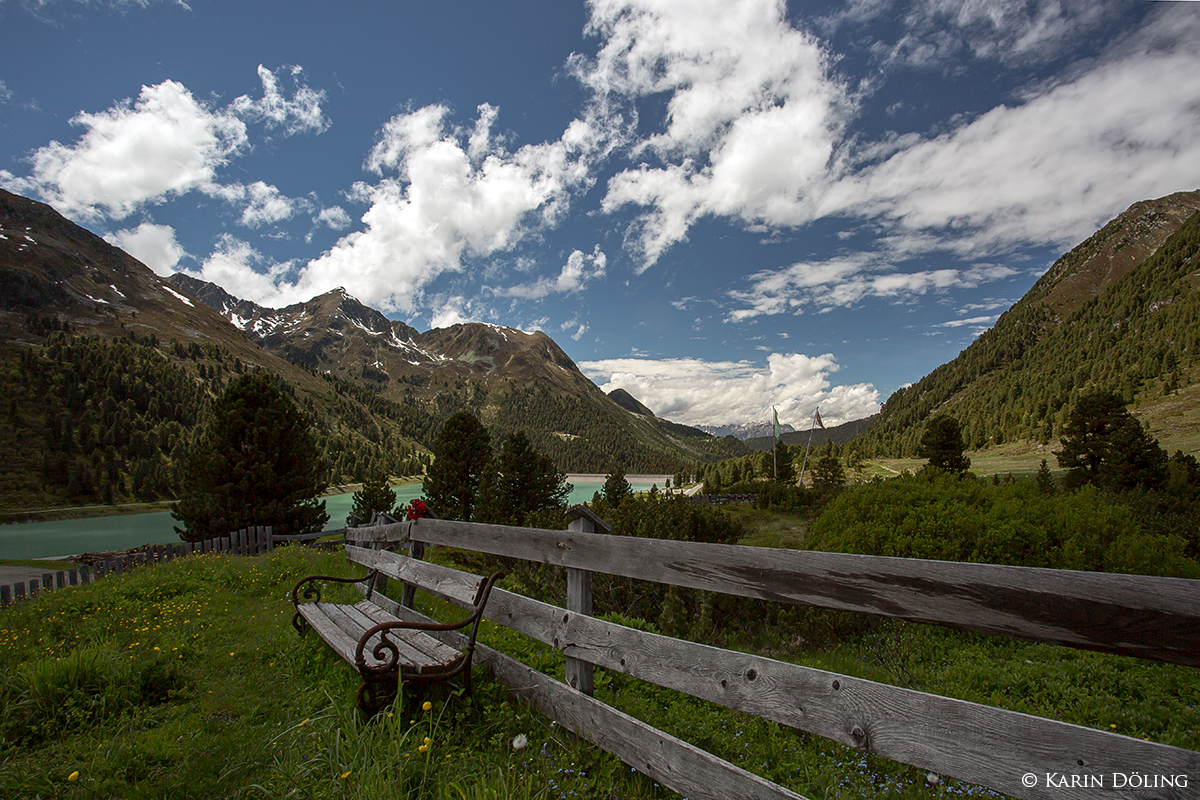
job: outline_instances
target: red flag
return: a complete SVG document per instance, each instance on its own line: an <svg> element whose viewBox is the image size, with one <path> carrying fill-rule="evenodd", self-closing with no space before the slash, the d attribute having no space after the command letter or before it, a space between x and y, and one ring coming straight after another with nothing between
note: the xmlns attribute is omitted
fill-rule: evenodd
<svg viewBox="0 0 1200 800"><path fill-rule="evenodd" d="M819 408L816 412L816 421L817 425L823 429L826 429L822 421L819 412Z"/></svg>

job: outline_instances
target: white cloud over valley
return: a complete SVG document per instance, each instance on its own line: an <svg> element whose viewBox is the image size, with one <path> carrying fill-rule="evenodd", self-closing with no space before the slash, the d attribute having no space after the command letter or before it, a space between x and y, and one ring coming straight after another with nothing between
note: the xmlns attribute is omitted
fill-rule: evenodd
<svg viewBox="0 0 1200 800"><path fill-rule="evenodd" d="M840 368L832 354L814 356L772 353L766 366L745 361L714 362L691 358L654 360L641 358L610 359L580 362L579 368L600 385L602 391L626 390L660 417L688 424L719 424L770 419L772 406L778 411L780 420L801 428L819 406L826 425L834 425L868 416L879 410L879 393L872 384L832 385L829 376Z"/></svg>

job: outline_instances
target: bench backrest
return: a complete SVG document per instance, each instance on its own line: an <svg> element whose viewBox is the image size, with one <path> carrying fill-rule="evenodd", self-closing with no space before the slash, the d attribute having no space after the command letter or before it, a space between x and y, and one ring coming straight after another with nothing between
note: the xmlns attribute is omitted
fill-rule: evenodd
<svg viewBox="0 0 1200 800"><path fill-rule="evenodd" d="M384 576L425 590L473 612L471 618L473 628L477 626L495 583L505 576L500 571L485 578L469 573L445 567L439 567L386 550L375 550L346 544L345 551L347 559L371 571L366 582L367 599L386 607L399 604L385 596L375 597L377 576ZM462 622L427 628L431 630L445 630L463 626ZM473 595L473 599L468 605L462 598ZM473 642L476 634L472 631L469 639Z"/></svg>

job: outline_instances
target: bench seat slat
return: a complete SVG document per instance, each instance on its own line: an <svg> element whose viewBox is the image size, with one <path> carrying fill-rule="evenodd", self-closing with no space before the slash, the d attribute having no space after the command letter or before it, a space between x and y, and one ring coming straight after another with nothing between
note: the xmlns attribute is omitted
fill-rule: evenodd
<svg viewBox="0 0 1200 800"><path fill-rule="evenodd" d="M436 664L449 664L459 656L459 651L435 638L424 631L414 630L393 631L393 636L402 635L405 641L410 645L421 652L426 660ZM354 606L377 624L393 621L399 619L373 604L367 601L363 601Z"/></svg>
<svg viewBox="0 0 1200 800"><path fill-rule="evenodd" d="M297 606L297 611L308 623L323 641L330 645L344 660L353 665L355 660L355 651L358 639L350 636L331 620L323 607L331 604L319 603L305 603Z"/></svg>
<svg viewBox="0 0 1200 800"><path fill-rule="evenodd" d="M433 640L428 635L420 631L409 629L390 630L388 639L396 645L402 667L412 667L415 672L419 674L451 662L459 653L454 649L437 642L442 647L436 658L426 651L429 647L419 645L422 639ZM378 608L364 601L356 605L343 607L342 612L357 625L357 634L360 639L368 630L378 624L399 621L395 616L382 612L378 615L368 613L366 608ZM367 656L380 640L379 634L372 637L364 651Z"/></svg>

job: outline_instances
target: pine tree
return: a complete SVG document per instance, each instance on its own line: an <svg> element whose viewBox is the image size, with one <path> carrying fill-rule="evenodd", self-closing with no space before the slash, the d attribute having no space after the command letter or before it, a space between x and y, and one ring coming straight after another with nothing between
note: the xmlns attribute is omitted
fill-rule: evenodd
<svg viewBox="0 0 1200 800"><path fill-rule="evenodd" d="M618 468L607 476L603 489L603 497L614 508L618 506L624 498L632 494L632 490L623 469Z"/></svg>
<svg viewBox="0 0 1200 800"><path fill-rule="evenodd" d="M396 505L396 492L391 488L387 476L379 471L365 480L360 491L354 493L351 513L346 524L351 524L350 519L357 519L360 524L369 522L374 512L392 515Z"/></svg>
<svg viewBox="0 0 1200 800"><path fill-rule="evenodd" d="M499 524L520 526L524 525L529 514L533 512L565 505L571 489L550 458L534 449L524 431L518 431L506 439L489 470L481 488L481 510L486 521Z"/></svg>
<svg viewBox="0 0 1200 800"><path fill-rule="evenodd" d="M964 455L965 447L960 426L955 418L943 415L938 415L928 420L917 451L919 457L928 459L928 466L954 474L964 474L970 467L970 459Z"/></svg>
<svg viewBox="0 0 1200 800"><path fill-rule="evenodd" d="M841 488L846 482L844 470L839 460L832 456L827 455L820 458L813 467L811 474L814 488L833 490Z"/></svg>
<svg viewBox="0 0 1200 800"><path fill-rule="evenodd" d="M280 379L264 372L238 376L214 402L202 434L185 467L184 491L172 510L174 517L184 523L185 529L175 528L185 540L196 541L221 536L250 526L271 525L277 535L292 535L321 531L329 519L319 495L326 487L326 468L309 430L308 422L284 392Z"/></svg>
<svg viewBox="0 0 1200 800"><path fill-rule="evenodd" d="M1041 492L1046 495L1053 494L1057 487L1055 481L1047 463L1047 459L1042 459L1039 470L1036 475L1036 482Z"/></svg>
<svg viewBox="0 0 1200 800"><path fill-rule="evenodd" d="M473 518L482 479L492 459L492 454L489 434L477 417L467 412L457 412L447 419L434 444L434 461L429 467L424 486L424 493L432 510L441 518L469 521Z"/></svg>
<svg viewBox="0 0 1200 800"><path fill-rule="evenodd" d="M1158 444L1129 413L1122 398L1109 391L1092 391L1080 397L1067 420L1061 441L1062 449L1055 452L1060 466L1067 470L1065 481L1069 488L1089 483L1113 489L1160 488L1166 480L1167 455Z"/></svg>

